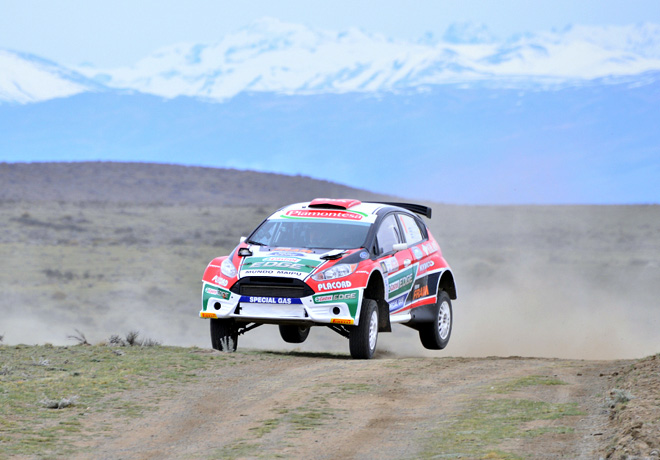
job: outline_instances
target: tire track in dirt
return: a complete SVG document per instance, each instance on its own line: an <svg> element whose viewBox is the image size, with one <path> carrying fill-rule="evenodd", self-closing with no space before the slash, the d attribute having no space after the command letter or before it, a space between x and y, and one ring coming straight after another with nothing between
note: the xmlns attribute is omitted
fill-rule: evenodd
<svg viewBox="0 0 660 460"><path fill-rule="evenodd" d="M522 387L508 396L558 403L576 402L586 415L565 418L560 422L571 427L572 432L535 438L506 440L506 450L530 458L596 458L604 436L593 435L604 431L608 418L599 405L609 383L602 375L621 365L617 362L597 362L523 358L382 358L359 362L340 356L304 353L238 353L220 362L218 367L200 374L198 380L181 388L159 402L156 410L136 419L113 422L110 436L95 446L93 458L119 459L216 458L304 458L327 459L399 459L426 456L441 428L450 426L475 400L499 397L490 390L503 382L526 376L555 376L568 385ZM129 397L139 403L148 393L133 392Z"/></svg>

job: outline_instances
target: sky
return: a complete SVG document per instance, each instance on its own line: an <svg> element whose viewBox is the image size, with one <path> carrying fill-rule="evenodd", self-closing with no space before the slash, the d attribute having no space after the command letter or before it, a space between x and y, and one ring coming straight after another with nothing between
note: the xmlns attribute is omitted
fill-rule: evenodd
<svg viewBox="0 0 660 460"><path fill-rule="evenodd" d="M179 43L213 43L261 18L270 17L287 23L302 24L316 30L341 31L356 28L397 40L414 41L430 35L437 39L441 39L452 24L470 23L476 25L484 24L494 37L501 40L521 33L560 30L572 25L614 26L647 23L660 24L660 0L417 0L413 2L397 0L336 0L330 1L300 0L252 0L245 2L218 0L102 0L0 0L0 48L29 53L48 59L68 68L90 65L102 69L131 66L160 48ZM617 171L604 177L622 177L623 172ZM652 177L643 183L653 183ZM468 170L466 177L474 173Z"/></svg>
<svg viewBox="0 0 660 460"><path fill-rule="evenodd" d="M161 47L182 42L211 43L259 18L272 17L287 22L302 24L321 29L339 31L355 27L395 39L416 40L428 33L441 38L453 22L485 24L496 37L505 38L518 33L558 29L574 24L595 25L621 25L645 22L660 23L660 0L652 0L418 0L414 2L387 0L340 0L326 1L292 0L285 1L255 0L244 2L217 0L147 0L0 0L0 48L31 53L70 67L86 64L102 68L131 65Z"/></svg>

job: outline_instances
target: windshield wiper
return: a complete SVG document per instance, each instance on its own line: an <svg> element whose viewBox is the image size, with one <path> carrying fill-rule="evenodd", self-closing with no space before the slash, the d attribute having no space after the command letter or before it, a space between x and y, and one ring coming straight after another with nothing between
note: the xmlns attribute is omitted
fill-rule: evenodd
<svg viewBox="0 0 660 460"><path fill-rule="evenodd" d="M249 244L251 244L259 246L267 246L267 244L266 243L250 240L245 241Z"/></svg>

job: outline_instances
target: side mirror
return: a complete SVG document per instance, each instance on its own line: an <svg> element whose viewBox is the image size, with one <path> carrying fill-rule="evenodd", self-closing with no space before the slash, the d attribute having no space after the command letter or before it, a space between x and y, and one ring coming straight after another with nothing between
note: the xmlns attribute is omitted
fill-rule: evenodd
<svg viewBox="0 0 660 460"><path fill-rule="evenodd" d="M408 248L408 244L406 243L398 243L393 245L393 250L395 251L399 251L404 250Z"/></svg>

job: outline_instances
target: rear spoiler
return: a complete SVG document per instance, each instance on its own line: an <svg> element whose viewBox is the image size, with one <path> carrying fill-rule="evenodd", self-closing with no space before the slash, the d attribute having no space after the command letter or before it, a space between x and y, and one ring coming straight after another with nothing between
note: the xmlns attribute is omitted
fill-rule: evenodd
<svg viewBox="0 0 660 460"><path fill-rule="evenodd" d="M376 203L381 204L399 207L424 216L430 219L432 215L432 208L423 205L411 203L393 202L378 202Z"/></svg>

